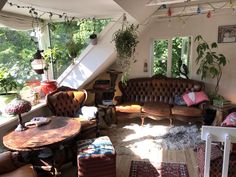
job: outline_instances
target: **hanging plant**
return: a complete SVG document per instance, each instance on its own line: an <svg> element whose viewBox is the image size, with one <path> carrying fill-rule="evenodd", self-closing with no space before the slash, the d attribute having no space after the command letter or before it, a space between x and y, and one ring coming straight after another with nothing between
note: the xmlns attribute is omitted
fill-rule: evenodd
<svg viewBox="0 0 236 177"><path fill-rule="evenodd" d="M111 40L115 42L116 52L117 50L117 64L121 66L124 70L122 77L122 82L126 82L128 79L130 67L130 65L133 61L134 64L136 61L134 57L135 49L138 43L139 43L137 29L138 29L138 25L136 26L133 24L124 27L124 25L123 23L122 29L120 29L113 34L113 40Z"/></svg>

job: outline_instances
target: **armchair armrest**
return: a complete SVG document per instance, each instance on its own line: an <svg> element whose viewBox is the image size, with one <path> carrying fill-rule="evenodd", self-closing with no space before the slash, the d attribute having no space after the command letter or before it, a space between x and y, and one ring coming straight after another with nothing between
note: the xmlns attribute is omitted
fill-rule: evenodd
<svg viewBox="0 0 236 177"><path fill-rule="evenodd" d="M8 152L1 153L0 156L0 166L1 166L0 170L0 174L2 174L10 172L15 170L20 166L23 164L17 162L18 154L10 152L11 151L6 151Z"/></svg>

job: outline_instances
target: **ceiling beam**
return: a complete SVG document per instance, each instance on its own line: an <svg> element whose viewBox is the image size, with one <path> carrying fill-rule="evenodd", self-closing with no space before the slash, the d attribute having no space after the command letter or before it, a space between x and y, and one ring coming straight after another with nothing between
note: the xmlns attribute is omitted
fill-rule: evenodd
<svg viewBox="0 0 236 177"><path fill-rule="evenodd" d="M154 5L158 6L158 5L160 6L162 4L166 4L168 8L169 7L177 7L190 6L199 5L212 3L227 2L235 2L235 0L197 0L193 1L189 0L180 0L172 1L172 4L171 1L166 1L165 3L163 0L161 4L160 3L161 1L159 0L159 3L154 3L158 1L156 0L152 0L150 1L145 5L148 6L154 6Z"/></svg>
<svg viewBox="0 0 236 177"><path fill-rule="evenodd" d="M0 3L0 12L6 3L7 1L7 0L1 0Z"/></svg>
<svg viewBox="0 0 236 177"><path fill-rule="evenodd" d="M184 7L199 5L210 4L214 4L224 2L226 3L227 2L231 3L229 2L233 2L236 0L206 0L208 1L204 0L199 0L197 1L190 1L183 3L178 3L169 5L168 7L175 7L173 8L177 7L181 7L186 6Z"/></svg>
<svg viewBox="0 0 236 177"><path fill-rule="evenodd" d="M183 3L187 1L188 0L151 0L145 4L147 5L145 6L158 6L163 5L166 4L164 5L170 4Z"/></svg>

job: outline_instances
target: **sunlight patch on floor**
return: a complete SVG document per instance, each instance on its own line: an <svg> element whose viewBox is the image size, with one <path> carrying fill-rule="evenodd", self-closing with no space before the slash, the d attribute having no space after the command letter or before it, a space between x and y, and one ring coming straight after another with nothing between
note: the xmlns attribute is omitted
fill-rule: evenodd
<svg viewBox="0 0 236 177"><path fill-rule="evenodd" d="M157 140L156 137L159 136L163 135L167 133L169 129L169 126L154 125L152 126L148 124L148 125L141 126L137 124L132 124L130 125L124 126L123 129L128 130L132 130L133 133L129 134L128 133L122 141L123 142L129 142L126 146L126 148L130 149L134 154L138 156L142 159L145 159L156 162L161 162L162 160L162 156L161 141L163 140Z"/></svg>

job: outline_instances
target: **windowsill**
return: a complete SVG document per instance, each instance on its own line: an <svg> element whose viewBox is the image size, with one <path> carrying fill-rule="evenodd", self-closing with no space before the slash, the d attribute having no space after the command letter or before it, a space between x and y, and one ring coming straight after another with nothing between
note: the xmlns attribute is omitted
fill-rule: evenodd
<svg viewBox="0 0 236 177"><path fill-rule="evenodd" d="M18 119L18 116L17 115L13 116L14 115L2 114L4 115L0 115L0 128ZM23 117L34 111L35 111L41 108L46 105L46 101L44 97L43 99L40 100L38 104L32 106L32 107L30 111L23 114L22 113L22 117Z"/></svg>

